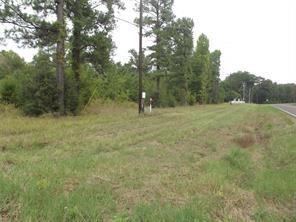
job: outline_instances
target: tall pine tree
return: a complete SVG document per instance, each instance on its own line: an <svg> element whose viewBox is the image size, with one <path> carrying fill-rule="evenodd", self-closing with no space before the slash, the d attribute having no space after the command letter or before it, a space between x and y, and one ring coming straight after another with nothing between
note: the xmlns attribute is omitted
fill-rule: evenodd
<svg viewBox="0 0 296 222"><path fill-rule="evenodd" d="M173 51L172 62L170 79L171 87L174 92L175 96L180 104L184 105L188 105L189 87L189 81L191 74L191 65L190 63L192 55L193 47L193 31L194 23L192 19L188 18L182 18L173 23Z"/></svg>
<svg viewBox="0 0 296 222"><path fill-rule="evenodd" d="M219 101L219 95L220 89L219 91L220 75L220 71L221 55L221 51L219 50L215 50L210 54L211 60L211 74L210 79L209 94L210 96L209 103L218 103Z"/></svg>
<svg viewBox="0 0 296 222"><path fill-rule="evenodd" d="M172 0L144 0L144 11L146 15L143 22L144 27L147 31L146 30L145 36L153 39L153 44L148 48L151 52L150 56L153 64L156 68L155 76L156 80L156 86L157 90L156 95L156 100L158 99L160 91L160 79L163 73L167 72L170 66L170 58L172 52L171 45L172 26L175 16L172 9L174 1Z"/></svg>
<svg viewBox="0 0 296 222"><path fill-rule="evenodd" d="M56 45L56 60L57 86L59 97L58 99L59 103L59 111L62 116L65 112L64 105L64 55L65 53L64 44L66 36L66 31L64 20L64 0L39 0L31 1L21 0L17 1L11 0L1 0L0 5L0 22L6 24L10 24L6 30L6 36L24 45L32 47L40 47ZM56 20L52 21L53 14L56 16Z"/></svg>
<svg viewBox="0 0 296 222"><path fill-rule="evenodd" d="M197 101L200 103L207 103L209 100L209 89L211 77L211 58L209 48L209 41L206 35L202 34L199 38L197 42L196 50L195 50L193 58L192 65L193 72L191 80L191 89L197 96Z"/></svg>
<svg viewBox="0 0 296 222"><path fill-rule="evenodd" d="M79 106L80 78L81 74L81 64L84 62L90 62L99 73L104 73L109 63L111 52L114 47L111 36L111 32L115 26L114 12L116 8L123 9L123 3L119 0L108 0L110 1L102 0L95 1L85 0L66 0L67 10L67 16L72 23L72 27L70 41L72 62L71 60L72 69L76 82L76 88L77 96L76 103L77 109Z"/></svg>

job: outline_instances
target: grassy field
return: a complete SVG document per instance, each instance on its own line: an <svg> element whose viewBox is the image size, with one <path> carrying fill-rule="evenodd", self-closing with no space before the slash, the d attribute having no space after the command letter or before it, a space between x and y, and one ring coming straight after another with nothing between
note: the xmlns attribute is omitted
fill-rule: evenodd
<svg viewBox="0 0 296 222"><path fill-rule="evenodd" d="M124 106L104 105L91 107L84 115L77 117L55 118L48 116L37 118L23 117L12 108L0 106L0 221L112 221L116 222L133 221L271 221L296 221L296 120L269 106L245 105L241 106L219 105L156 110L153 114L138 118L135 108Z"/></svg>

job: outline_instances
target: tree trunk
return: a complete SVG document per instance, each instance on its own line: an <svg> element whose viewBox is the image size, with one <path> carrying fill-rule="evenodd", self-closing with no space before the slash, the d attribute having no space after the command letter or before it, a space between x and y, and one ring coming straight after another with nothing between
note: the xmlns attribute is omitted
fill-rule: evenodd
<svg viewBox="0 0 296 222"><path fill-rule="evenodd" d="M160 62L159 48L160 42L160 35L159 37L160 24L159 26L160 21L159 21L160 19L159 5L157 5L156 14L157 19L156 24L157 33L156 36L156 64L157 74L158 76L156 78L157 96L156 100L158 104L159 103L160 95L160 69L161 71Z"/></svg>
<svg viewBox="0 0 296 222"><path fill-rule="evenodd" d="M73 33L72 52L72 70L74 75L76 87L76 94L77 92L75 106L76 110L79 106L79 102L80 84L80 78L81 58L81 34L82 28L79 20L81 17L81 7L78 0L76 0L74 7L74 14Z"/></svg>
<svg viewBox="0 0 296 222"><path fill-rule="evenodd" d="M64 44L65 40L64 17L64 0L58 0L56 1L57 5L57 21L59 25L59 31L57 40L56 57L56 65L57 79L58 97L59 111L60 115L64 115L65 114L65 110L64 85L64 62L65 48Z"/></svg>

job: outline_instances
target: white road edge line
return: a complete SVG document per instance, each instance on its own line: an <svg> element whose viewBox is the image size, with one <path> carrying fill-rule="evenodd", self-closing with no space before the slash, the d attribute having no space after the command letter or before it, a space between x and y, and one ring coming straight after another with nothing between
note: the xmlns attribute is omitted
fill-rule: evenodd
<svg viewBox="0 0 296 222"><path fill-rule="evenodd" d="M275 105L273 105L273 107L282 111L282 112L286 112L285 113L290 115L296 118L296 115L292 113L290 113L290 112L283 109Z"/></svg>

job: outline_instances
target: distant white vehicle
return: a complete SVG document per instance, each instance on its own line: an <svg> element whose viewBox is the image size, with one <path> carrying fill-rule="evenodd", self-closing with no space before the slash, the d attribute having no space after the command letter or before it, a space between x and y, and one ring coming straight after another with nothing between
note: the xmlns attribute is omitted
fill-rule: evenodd
<svg viewBox="0 0 296 222"><path fill-rule="evenodd" d="M240 104L245 104L245 101L244 101L240 99L237 98L230 102L231 105Z"/></svg>

